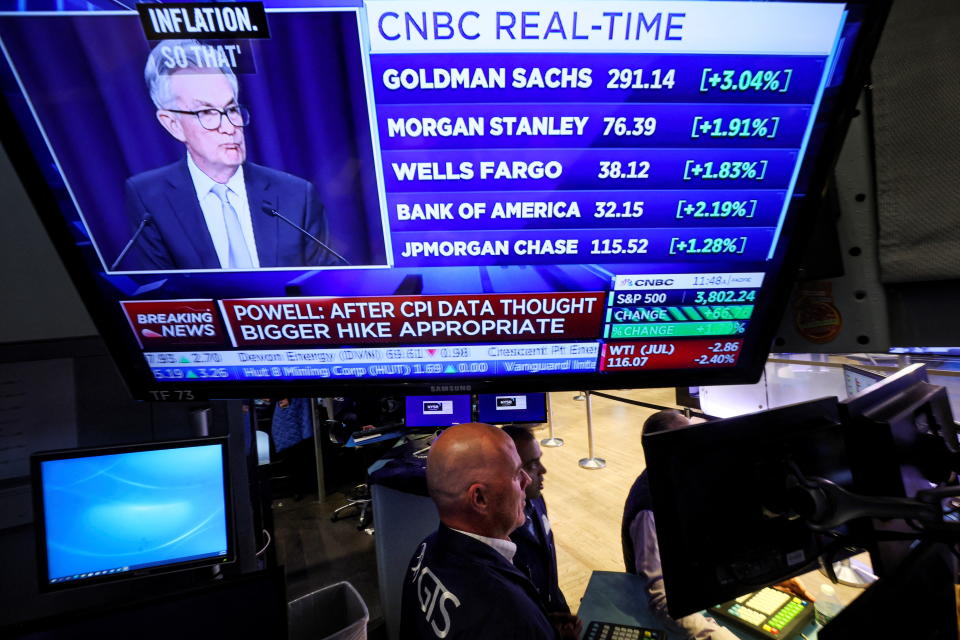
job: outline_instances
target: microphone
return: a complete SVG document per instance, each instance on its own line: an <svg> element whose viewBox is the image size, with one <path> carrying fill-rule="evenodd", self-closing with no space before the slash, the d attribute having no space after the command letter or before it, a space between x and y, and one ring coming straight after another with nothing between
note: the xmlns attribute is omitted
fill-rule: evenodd
<svg viewBox="0 0 960 640"><path fill-rule="evenodd" d="M121 262L137 240L147 224L151 224L153 220L152 216L149 212L145 212L137 228L119 255L113 263L110 268L111 271L115 270Z"/></svg>
<svg viewBox="0 0 960 640"><path fill-rule="evenodd" d="M266 214L280 219L312 240L329 253L342 262L345 266L351 266L350 262L319 239L308 231L280 213L279 211L268 202L263 202L261 209Z"/></svg>

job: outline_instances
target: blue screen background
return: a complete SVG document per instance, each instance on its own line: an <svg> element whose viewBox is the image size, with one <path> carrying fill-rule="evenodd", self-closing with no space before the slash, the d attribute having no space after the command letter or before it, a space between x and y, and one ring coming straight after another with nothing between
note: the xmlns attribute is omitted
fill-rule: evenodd
<svg viewBox="0 0 960 640"><path fill-rule="evenodd" d="M546 413L546 395L542 393L534 393L520 394L503 393L499 394L478 394L478 418L479 422L496 423L545 422L547 418ZM503 409L497 407L497 398L507 396L524 396L526 400L526 409Z"/></svg>
<svg viewBox="0 0 960 640"><path fill-rule="evenodd" d="M134 568L226 554L227 534L223 464L220 444L205 446L137 452L43 462L42 467L48 565L49 579L124 567Z"/></svg>
<svg viewBox="0 0 960 640"><path fill-rule="evenodd" d="M454 424L470 422L472 418L471 399L470 395L437 395L435 396L407 396L405 402L405 424L410 427L447 427ZM431 402L447 401L452 402L452 414L425 414L422 409L424 401Z"/></svg>

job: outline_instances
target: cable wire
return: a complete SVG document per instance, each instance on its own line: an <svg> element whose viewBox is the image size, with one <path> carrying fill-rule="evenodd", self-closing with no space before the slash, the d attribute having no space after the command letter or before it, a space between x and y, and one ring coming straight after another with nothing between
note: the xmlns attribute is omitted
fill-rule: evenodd
<svg viewBox="0 0 960 640"><path fill-rule="evenodd" d="M263 548L259 550L256 554L258 558L263 555L271 543L272 539L269 533L266 529L262 529L263 534L266 536L266 542L263 547Z"/></svg>

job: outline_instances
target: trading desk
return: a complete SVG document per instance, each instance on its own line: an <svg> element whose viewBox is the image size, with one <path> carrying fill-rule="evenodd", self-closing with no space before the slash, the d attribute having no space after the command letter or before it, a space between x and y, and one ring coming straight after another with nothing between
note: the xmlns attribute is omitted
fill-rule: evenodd
<svg viewBox="0 0 960 640"><path fill-rule="evenodd" d="M373 503L377 565L381 602L389 640L396 640L399 636L399 620L403 578L409 561L421 540L437 529L439 519L434 502L428 497L425 474L425 455L421 452L429 444L429 438L408 435L367 470Z"/></svg>
<svg viewBox="0 0 960 640"><path fill-rule="evenodd" d="M664 629L648 606L644 593L642 579L632 574L617 572L593 571L577 614L583 622L584 635L591 621L596 620L606 622L658 629ZM725 623L720 619L716 621L744 640L759 640L765 637ZM801 633L809 640L816 640L818 626L812 621ZM685 640L683 635L667 631L667 640ZM798 639L803 637L797 634Z"/></svg>

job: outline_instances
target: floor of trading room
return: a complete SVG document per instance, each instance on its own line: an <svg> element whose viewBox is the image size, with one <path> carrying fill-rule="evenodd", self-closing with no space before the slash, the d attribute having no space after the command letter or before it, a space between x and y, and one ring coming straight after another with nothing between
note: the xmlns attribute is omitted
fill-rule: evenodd
<svg viewBox="0 0 960 640"><path fill-rule="evenodd" d="M633 481L645 466L640 437L641 425L653 410L593 396L594 455L606 460L605 468L597 470L582 469L577 462L589 455L585 401L574 400L576 392L551 393L554 435L565 440L562 447L543 447L543 461L547 469L544 492L557 545L560 585L572 609L576 610L593 570L623 571L620 535L620 524L624 500ZM357 588L370 610L372 638L382 631L382 613L378 591L373 537L356 529L356 519L330 523L329 514L346 499L340 494L333 494L323 503L317 503L314 496L280 500L273 503L279 562L286 567L289 599L341 580L348 580ZM675 402L674 389L670 388L609 392L613 395L671 407ZM539 441L549 436L545 426L535 430Z"/></svg>
<svg viewBox="0 0 960 640"><path fill-rule="evenodd" d="M573 400L575 393L551 393L554 435L564 440L562 447L543 447L543 462L548 470L544 484L544 493L557 547L560 586L572 609L576 608L587 586L592 570L624 571L620 531L624 503L630 487L645 465L640 435L643 422L654 410L594 396L591 400L593 412L594 456L605 460L606 467L594 470L581 468L578 461L589 456L585 402ZM612 395L664 406L675 406L675 390L670 388L606 392ZM540 440L546 437L546 428L537 431Z"/></svg>

